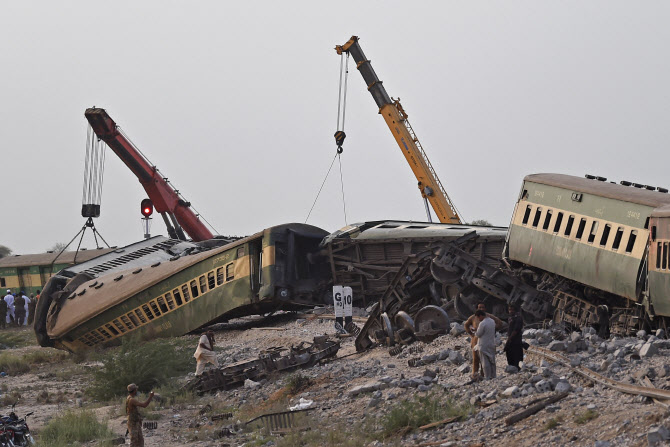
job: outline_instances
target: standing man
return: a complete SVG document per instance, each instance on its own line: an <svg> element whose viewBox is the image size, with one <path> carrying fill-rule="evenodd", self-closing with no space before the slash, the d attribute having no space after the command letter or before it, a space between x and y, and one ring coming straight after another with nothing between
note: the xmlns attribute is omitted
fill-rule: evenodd
<svg viewBox="0 0 670 447"><path fill-rule="evenodd" d="M30 299L28 306L27 323L28 325L32 325L33 323L34 318L34 314L37 302L35 297L34 294L31 294Z"/></svg>
<svg viewBox="0 0 670 447"><path fill-rule="evenodd" d="M219 366L217 358L214 349L214 343L215 343L213 331L209 330L200 337L198 346L194 354L197 361L196 376L200 376L204 371L205 365L208 363L212 363L215 367Z"/></svg>
<svg viewBox="0 0 670 447"><path fill-rule="evenodd" d="M133 383L127 386L128 394L126 401L126 412L128 416L127 429L130 435L130 447L144 447L144 442L142 430L142 417L139 412L139 408L146 408L152 400L154 395L153 391L150 392L146 401L141 402L136 398L138 386Z"/></svg>
<svg viewBox="0 0 670 447"><path fill-rule="evenodd" d="M5 329L6 327L7 307L7 303L4 299L0 299L0 328Z"/></svg>
<svg viewBox="0 0 670 447"><path fill-rule="evenodd" d="M495 322L482 310L477 310L475 313L476 318L480 321L476 333L478 340L477 349L479 353L481 363L484 374L484 378L488 380L496 377L495 340Z"/></svg>
<svg viewBox="0 0 670 447"><path fill-rule="evenodd" d="M14 303L15 322L18 327L22 326L25 318L25 300L22 293L14 298Z"/></svg>
<svg viewBox="0 0 670 447"><path fill-rule="evenodd" d="M4 298L5 303L6 301L7 307L7 312L6 323L10 324L13 323L14 319L14 297L12 294L10 289L7 289L7 294Z"/></svg>
<svg viewBox="0 0 670 447"><path fill-rule="evenodd" d="M514 366L519 369L520 368L519 364L523 359L523 347L522 343L523 321L521 316L515 306L511 305L508 308L509 315L508 322L508 337L504 349L506 353L508 365Z"/></svg>
<svg viewBox="0 0 670 447"><path fill-rule="evenodd" d="M27 294L23 291L20 293L25 301L24 308L24 317L22 325L26 325L28 324L27 320L28 320L29 311L30 299Z"/></svg>
<svg viewBox="0 0 670 447"><path fill-rule="evenodd" d="M479 324L479 320L477 319L475 314L474 314L468 318L464 325L465 330L471 337L472 362L472 380L477 380L481 374L481 365L478 353L475 349L477 345L478 340L475 334ZM495 330L498 331L502 329L504 323L498 318L491 314L485 314L495 322ZM477 306L477 310L481 310L486 312L486 305L481 301Z"/></svg>

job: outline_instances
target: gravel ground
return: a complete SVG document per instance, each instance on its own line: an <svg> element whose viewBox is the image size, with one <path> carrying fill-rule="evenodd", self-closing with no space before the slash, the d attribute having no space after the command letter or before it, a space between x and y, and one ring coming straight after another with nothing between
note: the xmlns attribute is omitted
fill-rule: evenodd
<svg viewBox="0 0 670 447"><path fill-rule="evenodd" d="M168 447L182 445L205 446L277 445L282 440L261 430L247 430L220 437L220 429L264 412L283 411L303 399L313 401L313 409L304 421L313 431L347 433L348 445L543 446L569 445L582 446L632 446L663 445L663 426L670 427L670 414L664 407L639 396L622 394L582 378L565 366L528 355L520 372L505 372L505 355L500 350L497 357L498 378L469 384L470 340L456 324L451 334L442 336L427 344L418 342L410 346L423 348L421 353L410 353L408 348L398 355L390 356L388 348L379 347L356 355L352 337L343 339L338 359L300 371L302 375L311 379L311 385L293 396L286 396L285 388L292 374L282 373L256 384L193 399L174 406L155 408L158 430L145 430L146 445ZM638 337L601 340L590 329L569 334L544 330L528 330L524 335L528 343L548 346L569 357L574 365L580 364L618 381L638 384L641 377L649 377L656 388L670 389L670 340L642 333ZM238 320L216 327L217 353L222 366L254 357L263 349L311 341L314 336L334 333L332 321L324 318L302 319L280 315L261 320ZM52 415L65 408L92 405L85 397L87 370L96 364L80 364L71 372L65 367L50 365L20 376L0 378L22 395L16 412L36 411L30 425L39 440L39 430ZM402 401L417 396L446 396L448 392L456 401L470 404L476 410L468 419L427 430L418 430L381 441L354 441L363 429L379 428L379 421ZM569 390L566 398L511 426L506 426L505 418L534 400L551 395L552 391ZM121 436L125 433L124 420L117 406L98 406L96 411ZM212 422L210 415L226 411L232 411L233 419ZM33 346L9 351L24 354L40 349ZM44 390L57 402L43 403ZM419 358L419 366L410 367L407 360ZM195 350L198 336L187 335ZM505 336L499 336L498 341L501 350Z"/></svg>

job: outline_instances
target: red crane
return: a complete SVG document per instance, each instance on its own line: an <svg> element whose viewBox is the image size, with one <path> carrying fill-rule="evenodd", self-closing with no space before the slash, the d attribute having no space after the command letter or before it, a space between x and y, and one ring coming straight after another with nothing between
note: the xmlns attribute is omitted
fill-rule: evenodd
<svg viewBox="0 0 670 447"><path fill-rule="evenodd" d="M88 108L85 112L85 116L98 138L104 141L136 176L142 185L152 202L157 212L161 213L167 227L170 237L185 240L184 230L195 241L211 240L214 236L210 231L192 210L189 202L184 201L179 195L178 191L173 188L161 174L156 167L151 164L126 136L122 134L115 123L103 108Z"/></svg>

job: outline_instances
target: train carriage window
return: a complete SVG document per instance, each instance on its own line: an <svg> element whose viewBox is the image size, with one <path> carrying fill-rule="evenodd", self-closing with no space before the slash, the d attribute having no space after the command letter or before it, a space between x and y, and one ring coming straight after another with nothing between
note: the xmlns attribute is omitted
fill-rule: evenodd
<svg viewBox="0 0 670 447"><path fill-rule="evenodd" d="M120 317L123 324L130 330L134 329L136 325L131 322L127 315L123 315Z"/></svg>
<svg viewBox="0 0 670 447"><path fill-rule="evenodd" d="M177 306L181 306L183 303L180 291L178 290L180 289L175 289L174 288L173 293Z"/></svg>
<svg viewBox="0 0 670 447"><path fill-rule="evenodd" d="M169 311L169 310L164 298L161 296L156 299L156 301L162 313L165 313Z"/></svg>
<svg viewBox="0 0 670 447"><path fill-rule="evenodd" d="M113 323L121 333L125 333L126 332L126 328L118 319L114 319L113 322Z"/></svg>
<svg viewBox="0 0 670 447"><path fill-rule="evenodd" d="M668 249L668 244L669 243L665 242L663 244L663 254L662 265L662 269L667 269L668 265L667 261Z"/></svg>
<svg viewBox="0 0 670 447"><path fill-rule="evenodd" d="M564 235L568 237L571 235L572 229L574 222L575 218L574 215L570 215L568 218L568 219L564 233Z"/></svg>
<svg viewBox="0 0 670 447"><path fill-rule="evenodd" d="M620 248L621 242L622 242L625 229L622 227L618 227L612 245L612 250L616 251Z"/></svg>
<svg viewBox="0 0 670 447"><path fill-rule="evenodd" d="M582 237L585 229L586 224L586 220L585 218L581 218L579 225L577 230L576 237L577 240L581 240Z"/></svg>
<svg viewBox="0 0 670 447"><path fill-rule="evenodd" d="M144 312L149 320L153 320L154 318L154 316L149 307L147 304L145 304L141 306L141 308Z"/></svg>
<svg viewBox="0 0 670 447"><path fill-rule="evenodd" d="M112 335L113 336L118 336L119 334L118 330L115 328L110 324L106 324L105 327Z"/></svg>
<svg viewBox="0 0 670 447"><path fill-rule="evenodd" d="M563 213L562 212L558 212L553 232L556 234L559 232L562 222L563 217Z"/></svg>
<svg viewBox="0 0 670 447"><path fill-rule="evenodd" d="M644 229L648 229L649 228L650 216L647 216L645 222Z"/></svg>
<svg viewBox="0 0 670 447"><path fill-rule="evenodd" d="M205 276L204 275L199 277L199 281L200 289L201 293L206 293L208 289L208 284Z"/></svg>
<svg viewBox="0 0 670 447"><path fill-rule="evenodd" d="M542 208L540 207L539 206L536 210L534 218L532 225L533 228L536 228L538 226L542 212Z"/></svg>
<svg viewBox="0 0 670 447"><path fill-rule="evenodd" d="M199 295L198 287L196 282L197 281L193 280L190 282L191 294L192 298L197 298Z"/></svg>
<svg viewBox="0 0 670 447"><path fill-rule="evenodd" d="M190 301L190 294L189 289L187 284L185 284L181 286L183 297L184 302L186 303Z"/></svg>
<svg viewBox="0 0 670 447"><path fill-rule="evenodd" d="M610 224L606 224L603 230L603 233L600 240L600 245L604 247L607 243L611 230L611 226Z"/></svg>
<svg viewBox="0 0 670 447"><path fill-rule="evenodd" d="M112 337L112 335L105 329L101 327L101 328L98 329L101 334L107 339L113 338Z"/></svg>
<svg viewBox="0 0 670 447"><path fill-rule="evenodd" d="M223 273L224 269L223 267L219 267L216 271L217 283L217 285L219 285L223 284L224 280L224 275Z"/></svg>
<svg viewBox="0 0 670 447"><path fill-rule="evenodd" d="M134 311L135 313L139 318L142 324L148 323L147 322L147 318L141 309L135 309Z"/></svg>
<svg viewBox="0 0 670 447"><path fill-rule="evenodd" d="M238 259L245 256L245 247L243 246L238 248L237 249L237 259Z"/></svg>
<svg viewBox="0 0 670 447"><path fill-rule="evenodd" d="M656 263L656 269L659 270L661 265L662 243L661 245L661 242L658 242L657 245L656 252L657 250Z"/></svg>
<svg viewBox="0 0 670 447"><path fill-rule="evenodd" d="M135 326L140 326L140 323L138 319L134 313L132 312L130 312L126 315Z"/></svg>
<svg viewBox="0 0 670 447"><path fill-rule="evenodd" d="M226 265L226 281L230 281L234 279L234 263L229 263L231 264Z"/></svg>
<svg viewBox="0 0 670 447"><path fill-rule="evenodd" d="M156 317L162 316L161 315L162 313L159 308L155 300L153 300L149 302L150 307Z"/></svg>
<svg viewBox="0 0 670 447"><path fill-rule="evenodd" d="M654 225L651 230L651 237L652 241L656 241L657 227Z"/></svg>
<svg viewBox="0 0 670 447"><path fill-rule="evenodd" d="M542 231L547 231L550 225L551 220L553 212L551 209L549 209L546 214L543 225L542 229L544 230Z"/></svg>
<svg viewBox="0 0 670 447"><path fill-rule="evenodd" d="M181 293L184 298L184 302L187 303L190 301L191 301L191 293L188 289L188 284L183 284L185 285L181 286Z"/></svg>
<svg viewBox="0 0 670 447"><path fill-rule="evenodd" d="M599 222L594 220L592 223L591 229L588 238L587 242L589 243L593 243L595 239L598 230Z"/></svg>
<svg viewBox="0 0 670 447"><path fill-rule="evenodd" d="M522 223L522 225L527 225L529 218L531 213L532 207L531 205L527 205L524 215Z"/></svg>
<svg viewBox="0 0 670 447"><path fill-rule="evenodd" d="M174 300L171 293L169 292L168 291L165 295L165 301L166 301L169 308L171 310L175 309L176 307Z"/></svg>
<svg viewBox="0 0 670 447"><path fill-rule="evenodd" d="M212 271L208 273L208 285L210 290L216 287L215 276L215 275L214 271Z"/></svg>
<svg viewBox="0 0 670 447"><path fill-rule="evenodd" d="M625 252L627 253L631 253L634 247L636 239L637 233L637 231L633 230L632 229L626 246Z"/></svg>
<svg viewBox="0 0 670 447"><path fill-rule="evenodd" d="M6 283L5 278L0 278L0 287L4 288L5 286L6 288Z"/></svg>

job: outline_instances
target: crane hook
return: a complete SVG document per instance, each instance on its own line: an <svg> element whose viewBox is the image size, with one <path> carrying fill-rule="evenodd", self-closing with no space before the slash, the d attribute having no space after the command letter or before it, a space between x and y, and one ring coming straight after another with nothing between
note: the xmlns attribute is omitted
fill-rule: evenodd
<svg viewBox="0 0 670 447"><path fill-rule="evenodd" d="M344 131L336 131L334 135L336 141L337 149L337 153L340 154L344 151L342 147L344 141L346 137L346 135Z"/></svg>

